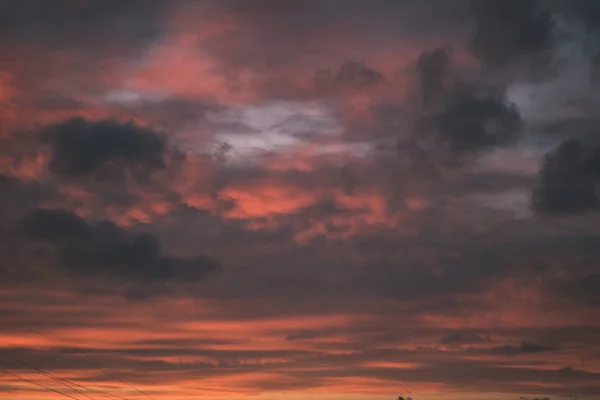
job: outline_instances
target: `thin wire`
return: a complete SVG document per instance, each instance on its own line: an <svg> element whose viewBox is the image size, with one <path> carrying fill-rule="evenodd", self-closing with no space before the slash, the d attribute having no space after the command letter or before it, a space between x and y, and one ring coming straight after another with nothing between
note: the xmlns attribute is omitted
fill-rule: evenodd
<svg viewBox="0 0 600 400"><path fill-rule="evenodd" d="M115 398L123 400L129 400L127 399L110 393L106 393L100 390L87 387L77 383L64 378L57 378L53 377L51 373L44 371L17 359L14 355L10 354L8 351L0 349L0 354L3 353L14 361L22 365L32 369L55 380L57 380L64 385L63 381L70 384L84 389L90 392L102 395L109 398ZM68 387L71 389L93 400L94 399L84 393L82 393L75 389ZM33 328L29 327L28 328L33 331L37 334L43 337L42 333L36 332ZM0 312L6 313L5 309L0 308ZM46 338L49 342L53 342L50 339Z"/></svg>
<svg viewBox="0 0 600 400"><path fill-rule="evenodd" d="M82 355L76 354L77 353L73 354L77 356L84 360L89 364L101 371L109 377L118 381L152 400L156 400L155 398L138 388L132 385L115 375L107 371L87 358ZM59 345L60 348L65 349L64 347Z"/></svg>
<svg viewBox="0 0 600 400"><path fill-rule="evenodd" d="M95 400L93 398L82 392L70 386L66 382L65 384L66 380L56 377L49 373L24 362L18 359L13 355L4 350L0 350L0 355L4 355L7 359L23 366L31 369L36 372L49 378L71 390L77 393L86 397L91 400Z"/></svg>
<svg viewBox="0 0 600 400"><path fill-rule="evenodd" d="M46 386L37 382L30 380L19 375L6 370L0 367L0 372L10 375L24 382L26 382L35 385L44 389L48 391L51 391L60 395L63 396L76 400L80 400L79 398L69 395L52 388Z"/></svg>
<svg viewBox="0 0 600 400"><path fill-rule="evenodd" d="M64 378L57 377L54 375L48 372L26 363L21 360L19 360L13 355L12 355L5 350L0 350L0 354L4 354L15 362L16 362L35 371L52 379L62 384L80 394L92 400L94 400L92 397L84 393L65 384L66 383L81 388L90 392L94 392L102 395L109 398L117 398L123 400L128 400L126 399L109 393L105 393L99 390L88 387L69 380Z"/></svg>
<svg viewBox="0 0 600 400"><path fill-rule="evenodd" d="M141 394L153 400L157 400L155 398L143 391L132 385L115 375L109 372L103 368L93 362L86 357L80 354L75 353L71 354L80 358L85 361L90 365L102 372L109 377L118 381ZM31 331L42 337L59 348L65 350L69 350L63 346L49 338L45 336L41 333L28 324L24 325ZM0 308L0 313L5 313L3 314L8 315L7 308ZM121 397L116 397L125 400Z"/></svg>
<svg viewBox="0 0 600 400"><path fill-rule="evenodd" d="M92 400L94 400L93 398L85 393L67 385L68 384L81 388L89 392L93 392L104 396L110 398L115 398L123 400L127 400L125 398L88 387L85 386L64 378L57 377L49 372L45 371L23 361L18 359L12 354L5 350L0 350L0 354L4 354L8 359L20 364L52 379L58 382L72 390Z"/></svg>
<svg viewBox="0 0 600 400"><path fill-rule="evenodd" d="M65 381L74 385L88 390L95 393L111 399L114 398L122 400L126 400L128 399L106 392L100 391L100 390L89 387L83 386L74 382L65 379Z"/></svg>

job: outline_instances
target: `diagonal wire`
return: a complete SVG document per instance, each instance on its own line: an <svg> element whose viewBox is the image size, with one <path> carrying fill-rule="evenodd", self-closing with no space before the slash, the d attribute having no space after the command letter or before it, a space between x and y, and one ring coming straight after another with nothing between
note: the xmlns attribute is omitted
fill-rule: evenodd
<svg viewBox="0 0 600 400"><path fill-rule="evenodd" d="M48 391L50 391L60 395L66 397L76 400L81 400L76 397L67 394L34 381L23 377L15 373L13 373L4 369L0 367L0 372L10 375L24 382L32 384L42 388Z"/></svg>
<svg viewBox="0 0 600 400"><path fill-rule="evenodd" d="M72 381L61 377L57 377L49 372L45 371L23 361L18 359L12 354L5 350L0 349L0 356L2 354L10 360L19 364L23 366L31 369L51 379L56 381L78 393L92 400L95 400L85 393L67 385L75 386L87 391L102 395L109 398L115 398L123 400L128 400L122 397L108 393L103 392L103 391L85 386Z"/></svg>
<svg viewBox="0 0 600 400"><path fill-rule="evenodd" d="M80 358L86 362L90 365L102 372L107 376L113 379L118 381L123 384L152 400L157 400L147 393L127 382L93 362L88 358L80 354L74 353L73 355ZM57 347L63 350L69 350L63 346L51 339L45 336L28 324L24 324L28 329L34 333L40 336ZM0 313L3 313L4 315L8 315L8 310L5 308L0 308ZM125 400L121 397L115 396L120 399Z"/></svg>
<svg viewBox="0 0 600 400"><path fill-rule="evenodd" d="M17 359L16 357L5 350L0 350L0 354L2 354L10 360L35 371L57 382L58 382L72 390L92 400L94 400L93 398L85 393L78 390L68 385L76 386L87 391L102 395L109 398L114 398L122 400L128 400L122 397L108 393L103 392L103 391L85 386L72 381L65 378L60 378L48 372L38 368L34 366Z"/></svg>
<svg viewBox="0 0 600 400"><path fill-rule="evenodd" d="M49 373L17 359L15 356L4 350L0 350L0 355L4 355L8 360L14 362L32 370L53 380L54 381L79 394L86 397L91 400L95 400L93 398L69 385L66 380L57 377Z"/></svg>

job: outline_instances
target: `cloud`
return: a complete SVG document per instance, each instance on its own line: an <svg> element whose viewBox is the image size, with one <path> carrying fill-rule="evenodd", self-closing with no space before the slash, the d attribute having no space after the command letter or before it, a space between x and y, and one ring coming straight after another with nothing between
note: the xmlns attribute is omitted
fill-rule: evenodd
<svg viewBox="0 0 600 400"><path fill-rule="evenodd" d="M589 92L583 56L573 62L573 78L524 84L518 75L534 64L533 71L556 49L555 26L544 26L545 10L555 4L471 1L355 0L233 0L192 2L32 1L31 9L14 0L0 4L0 100L3 106L0 163L0 303L9 316L0 315L0 340L5 348L47 370L124 397L131 394L73 357L82 354L157 397L272 396L284 389L321 400L334 393L383 396L410 381L424 394L453 390L533 393L546 386L550 395L598 392L597 328L599 212L552 219L532 216L527 203L532 188L556 198L555 192L589 193L589 182L578 184L583 173L596 176L594 136L596 102L559 105L523 136L540 98L554 104ZM542 144L575 135L582 138L583 155L569 158L550 154L551 164L536 175ZM9 380L0 395L20 398L35 395ZM27 331L30 324L43 334L39 337ZM527 96L542 86L543 97ZM64 346L51 348L44 336ZM230 138L234 148L216 143ZM428 176L428 163L438 168Z"/></svg>
<svg viewBox="0 0 600 400"><path fill-rule="evenodd" d="M592 84L596 85L600 84L600 52L597 52L591 59L591 67L592 69L591 74L591 78Z"/></svg>
<svg viewBox="0 0 600 400"><path fill-rule="evenodd" d="M348 62L341 66L335 75L332 71L326 69L318 71L315 77L315 84L318 91L325 93L333 91L348 90L367 90L384 84L386 80L380 72L356 62Z"/></svg>
<svg viewBox="0 0 600 400"><path fill-rule="evenodd" d="M600 210L600 201L598 189L600 182L600 150L596 147L588 148L580 141L576 139L567 139L556 148L545 156L539 175L539 182L532 195L532 207L538 214L573 214Z"/></svg>
<svg viewBox="0 0 600 400"><path fill-rule="evenodd" d="M483 2L475 0L472 3L472 12L476 22L476 30L471 40L470 51L481 60L485 68L500 68L505 67L509 64L523 58L531 60L536 57L542 56L553 50L555 30L555 25L551 13L546 10L535 0L496 0Z"/></svg>
<svg viewBox="0 0 600 400"><path fill-rule="evenodd" d="M509 356L523 354L532 354L553 351L559 350L557 348L550 346L546 346L538 344L527 342L521 342L518 346L510 345L506 345L492 348L491 351L492 354L496 354Z"/></svg>
<svg viewBox="0 0 600 400"><path fill-rule="evenodd" d="M447 87L451 72L451 57L445 49L437 48L437 49L425 51L419 57L416 64L417 78L417 86L423 102L427 107L431 102L440 98Z"/></svg>
<svg viewBox="0 0 600 400"><path fill-rule="evenodd" d="M135 0L125 3L114 0L96 0L81 2L74 2L66 0L60 0L50 3L40 0L33 0L26 4L16 0L6 0L0 6L0 41L5 40L23 45L44 46L49 50L58 50L62 48L80 48L89 51L97 51L108 46L113 46L112 51L125 47L130 50L149 42L160 33L160 27L166 11L171 7L163 2L154 0L146 1Z"/></svg>
<svg viewBox="0 0 600 400"><path fill-rule="evenodd" d="M592 268L587 273L580 276L572 277L560 280L558 279L551 280L549 284L551 293L568 299L575 299L581 304L591 307L596 307L600 306L600 295L597 289L600 282L600 274ZM593 263L598 261L592 260L589 261Z"/></svg>
<svg viewBox="0 0 600 400"><path fill-rule="evenodd" d="M416 81L416 90L415 97L418 103L410 108L413 119L411 133L406 140L400 139L400 150L409 156L441 163L463 161L466 157L515 143L520 137L524 123L518 109L507 99L505 87L487 84L476 80L468 80L461 77L452 63L451 57L447 50L440 48L424 51L416 61L414 77Z"/></svg>
<svg viewBox="0 0 600 400"><path fill-rule="evenodd" d="M450 92L450 97L444 108L437 115L433 116L432 121L434 127L439 133L439 140L447 143L451 151L459 153L469 152L480 149L487 149L508 144L514 141L520 132L522 121L516 107L508 102L503 91L492 87L479 86L467 83L457 82Z"/></svg>
<svg viewBox="0 0 600 400"><path fill-rule="evenodd" d="M139 127L132 123L120 123L108 120L100 121L88 121L82 118L74 118L64 122L44 128L42 136L45 141L50 144L52 155L50 161L50 169L57 174L72 177L79 177L92 174L104 166L111 165L117 168L125 168L140 172L151 172L165 167L166 147L166 140L162 135L148 129Z"/></svg>
<svg viewBox="0 0 600 400"><path fill-rule="evenodd" d="M304 340L308 340L317 338L320 334L318 332L310 331L302 331L300 332L288 334L285 338L285 340L289 341Z"/></svg>
<svg viewBox="0 0 600 400"><path fill-rule="evenodd" d="M115 112L126 113L139 120L146 121L147 124L159 129L174 133L181 133L202 128L208 114L217 114L222 109L214 99L186 97L161 98L157 96L153 99L151 94L122 91L117 91L107 96Z"/></svg>
<svg viewBox="0 0 600 400"><path fill-rule="evenodd" d="M59 0L50 3L40 0L32 0L26 4L18 1L7 0L0 2L0 74L2 82L0 92L4 92L6 87L10 88L11 100L2 110L3 130L7 131L27 129L77 115L92 117L106 116L107 110L100 98L104 92L112 89L123 76L123 68L143 55L163 34L171 10L176 6L176 2L146 1L133 0L127 4L112 0L105 1L99 0L81 1Z"/></svg>
<svg viewBox="0 0 600 400"><path fill-rule="evenodd" d="M200 39L197 47L204 53L208 53L228 82L238 82L262 98L310 98L313 94L314 71L330 70L333 79L337 73L332 67L350 62L365 65L388 74L407 63L406 53L414 51L415 46L421 47L425 38L435 41L446 27L461 32L465 29L460 17L467 1L453 0L435 5L410 1L399 1L380 0L368 5L360 1L349 0L342 4L335 1L311 0L297 4L260 0L255 2L227 1L212 4L208 11L203 10L202 14L212 16L212 20L228 20L227 27ZM446 35L447 41L456 41L456 35ZM281 39L275 43L271 41L274 36ZM264 42L270 42L271 46L264 46Z"/></svg>
<svg viewBox="0 0 600 400"><path fill-rule="evenodd" d="M459 331L457 332L453 332L441 338L440 341L441 344L473 344L489 342L491 341L490 335L477 332L469 331Z"/></svg>
<svg viewBox="0 0 600 400"><path fill-rule="evenodd" d="M40 203L51 197L53 190L46 188L34 181L23 181L13 176L0 174L0 227L4 227L16 218L38 207Z"/></svg>
<svg viewBox="0 0 600 400"><path fill-rule="evenodd" d="M567 7L572 12L579 18L580 18L587 31L594 34L600 27L600 3L596 0L579 0L577 1L565 1Z"/></svg>
<svg viewBox="0 0 600 400"><path fill-rule="evenodd" d="M49 260L58 270L77 276L115 278L133 282L174 281L199 281L220 268L219 263L208 256L198 256L191 258L184 258L164 253L157 237L150 234L132 234L109 221L101 221L89 223L72 212L60 210L39 209L24 217L17 226L15 232L29 244L42 243L50 246L54 256Z"/></svg>

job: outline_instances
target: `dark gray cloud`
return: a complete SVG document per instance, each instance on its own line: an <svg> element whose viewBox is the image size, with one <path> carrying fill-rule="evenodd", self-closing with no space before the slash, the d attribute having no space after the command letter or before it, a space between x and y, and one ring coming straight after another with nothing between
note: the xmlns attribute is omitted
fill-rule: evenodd
<svg viewBox="0 0 600 400"><path fill-rule="evenodd" d="M78 2L60 0L49 2L41 0L30 0L26 2L15 0L3 0L0 4L0 40L38 47L42 46L47 50L69 48L87 51L98 51L110 47L111 52L126 48L132 51L158 37L162 29L165 14L172 6L174 2L133 0L126 2L115 0L97 0Z"/></svg>
<svg viewBox="0 0 600 400"><path fill-rule="evenodd" d="M579 274L579 276L566 278L561 280L552 280L549 284L550 288L549 291L552 295L567 299L576 300L581 304L591 307L596 307L600 306L600 278L600 272L592 268L587 274ZM597 264L597 260L590 260L590 268Z"/></svg>
<svg viewBox="0 0 600 400"><path fill-rule="evenodd" d="M21 221L21 227L26 235L33 239L61 243L74 241L85 238L88 234L88 227L85 221L75 214L67 211L51 210L40 209L29 215Z"/></svg>
<svg viewBox="0 0 600 400"><path fill-rule="evenodd" d="M539 175L539 182L532 195L532 207L538 214L572 214L600 210L599 186L600 182L600 148L595 147L589 148L582 142L576 139L567 139L556 148L545 156Z"/></svg>
<svg viewBox="0 0 600 400"><path fill-rule="evenodd" d="M29 244L42 243L50 246L52 261L58 270L79 276L104 276L133 281L197 281L220 268L219 263L210 257L202 256L184 258L164 253L157 237L150 234L132 234L109 221L101 221L89 223L70 211L40 209L21 219L15 232Z"/></svg>
<svg viewBox="0 0 600 400"><path fill-rule="evenodd" d="M544 55L553 50L555 30L555 25L550 12L543 9L542 4L536 0L495 0L485 1L473 0L471 9L476 22L476 29L471 40L470 47L471 53L480 58L485 68L501 68L519 59L537 57Z"/></svg>
<svg viewBox="0 0 600 400"><path fill-rule="evenodd" d="M599 68L598 59L600 52L600 2L597 0L557 0L549 3L555 11L556 15L560 17L569 27L576 26L579 32L572 38L573 42L571 45L581 45L588 59L591 72L590 76L592 84L597 85L598 81Z"/></svg>
<svg viewBox="0 0 600 400"><path fill-rule="evenodd" d="M304 340L308 340L317 338L319 336L319 332L311 331L300 331L300 332L288 334L285 338L287 341Z"/></svg>
<svg viewBox="0 0 600 400"><path fill-rule="evenodd" d="M36 182L28 182L22 181L15 177L7 175L0 174L0 228L24 213L36 208L43 200L51 197L52 190L44 187Z"/></svg>
<svg viewBox="0 0 600 400"><path fill-rule="evenodd" d="M447 50L439 48L426 51L418 58L415 69L416 89L415 95L419 103L415 110L416 117L407 143L400 140L400 150L416 160L431 160L442 159L442 162L462 160L466 156L515 143L522 133L523 121L515 105L507 100L505 87L486 84L476 80L470 81L460 77L453 68L450 55Z"/></svg>
<svg viewBox="0 0 600 400"><path fill-rule="evenodd" d="M423 103L426 106L440 97L447 86L450 78L451 57L447 50L440 48L423 52L418 59L416 67L417 75L417 86Z"/></svg>
<svg viewBox="0 0 600 400"><path fill-rule="evenodd" d="M527 342L521 342L518 346L512 345L507 345L495 347L489 351L493 354L504 355L509 356L523 354L532 354L553 351L559 350L557 348L550 346L543 345Z"/></svg>
<svg viewBox="0 0 600 400"><path fill-rule="evenodd" d="M450 150L459 153L469 152L480 149L487 149L508 144L512 142L517 138L521 128L522 120L515 106L508 102L502 89L460 82L456 82L449 94L449 98L443 109L431 119L432 127L440 134L438 139L448 144Z"/></svg>
<svg viewBox="0 0 600 400"><path fill-rule="evenodd" d="M598 53L594 54L592 58L591 59L591 78L592 84L596 85L600 84L600 50Z"/></svg>
<svg viewBox="0 0 600 400"><path fill-rule="evenodd" d="M580 115L570 116L547 122L543 122L538 128L539 132L546 137L550 137L554 136L561 139L566 138L575 138L587 142L594 139L597 135L597 128L600 123L600 116L594 114L592 107L595 109L596 105L595 102L589 101L589 104L577 104L569 105L576 109Z"/></svg>
<svg viewBox="0 0 600 400"><path fill-rule="evenodd" d="M600 29L600 2L597 0L564 0L564 6L580 19L588 32L595 33Z"/></svg>
<svg viewBox="0 0 600 400"><path fill-rule="evenodd" d="M364 90L372 88L385 83L385 79L383 74L360 63L354 62L348 62L341 66L336 73L326 69L318 71L315 78L315 84L318 91L325 92L344 90Z"/></svg>
<svg viewBox="0 0 600 400"><path fill-rule="evenodd" d="M88 121L82 118L73 118L61 123L47 127L42 132L43 139L50 144L52 153L50 168L55 173L71 177L79 177L92 174L103 166L112 164L117 168L116 172L122 172L121 168L128 168L134 171L145 172L164 168L167 149L166 140L162 135L146 128L139 127L132 123L120 123L108 120L98 121Z"/></svg>
<svg viewBox="0 0 600 400"><path fill-rule="evenodd" d="M472 331L455 331L457 332L452 332L445 336L440 339L440 344L473 344L490 342L491 340L489 333L485 334L480 332Z"/></svg>
<svg viewBox="0 0 600 400"><path fill-rule="evenodd" d="M573 7L577 15L581 20L588 34L590 35L588 47L590 67L591 71L590 75L591 83L596 86L600 84L600 1L596 0L580 0L578 1L573 1L572 7Z"/></svg>

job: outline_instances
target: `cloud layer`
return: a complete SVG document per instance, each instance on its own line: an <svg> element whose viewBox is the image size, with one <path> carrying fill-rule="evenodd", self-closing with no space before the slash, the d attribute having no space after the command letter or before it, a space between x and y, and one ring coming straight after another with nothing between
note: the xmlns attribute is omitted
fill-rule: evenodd
<svg viewBox="0 0 600 400"><path fill-rule="evenodd" d="M597 138L598 1L469 1L421 2L409 0L211 1L61 1L0 1L0 259L0 399L46 399L58 394L36 384L78 397L150 398L336 398L387 399L409 389L416 399L440 398L596 397L600 394L599 285L600 269L600 143Z"/></svg>

